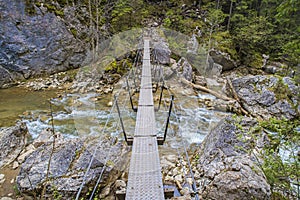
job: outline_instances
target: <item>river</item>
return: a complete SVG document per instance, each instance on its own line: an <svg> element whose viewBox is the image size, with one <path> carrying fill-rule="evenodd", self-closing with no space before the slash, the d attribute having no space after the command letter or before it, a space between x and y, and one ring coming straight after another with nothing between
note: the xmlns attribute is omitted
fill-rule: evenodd
<svg viewBox="0 0 300 200"><path fill-rule="evenodd" d="M107 134L118 136L119 140L123 140L122 130L121 129L117 112L115 108L111 111L114 100L112 94L104 94L92 93L80 94L64 93L57 98L58 90L29 91L23 88L15 87L13 88L0 90L0 113L1 127L14 125L18 118L26 123L32 137L35 138L46 128L51 128L52 114L55 131L60 133L67 137L79 137L88 135ZM205 105L201 105L201 99L209 99L214 100L213 96L199 92L186 88L179 88L178 84L175 86L169 87L171 92L175 95L175 100L168 133L166 145L172 147L176 147L182 138L189 144L194 143L199 144L204 138L207 133L223 118L229 114L209 109ZM130 135L134 133L136 114L131 108L129 99L126 90L119 92L119 98L118 102L121 110L121 116L124 123L126 133ZM161 108L156 114L157 133L161 135L165 132L165 126L168 113L168 107L170 99L169 93L166 90L163 95L163 99ZM155 103L157 108L160 91L158 90L154 95ZM134 102L137 102L138 94L133 95ZM52 112L50 110L50 100L51 98ZM103 129L107 122L106 130Z"/></svg>

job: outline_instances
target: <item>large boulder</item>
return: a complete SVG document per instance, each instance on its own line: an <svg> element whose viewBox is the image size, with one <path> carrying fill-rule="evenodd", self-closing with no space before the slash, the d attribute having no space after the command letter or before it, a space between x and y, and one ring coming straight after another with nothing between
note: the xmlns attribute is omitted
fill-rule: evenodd
<svg viewBox="0 0 300 200"><path fill-rule="evenodd" d="M21 153L24 150L27 143L27 139L29 135L27 129L26 124L22 123L23 122L19 122L14 126L10 127L6 127L0 128L0 168L1 168L13 162Z"/></svg>
<svg viewBox="0 0 300 200"><path fill-rule="evenodd" d="M19 175L17 177L17 185L20 192L31 195L35 193L40 194L44 187L46 187L46 195L51 197L54 192L59 193L64 199L68 199L74 197L79 189L83 181L85 182L82 192L84 194L92 187L94 186L101 173L102 177L99 186L102 187L110 185L115 182L126 166L128 158L126 155L128 149L120 143L113 145L110 139L102 137L90 137L85 139L60 139L55 142L55 147L53 151L53 141L43 144L32 153L25 161L22 165ZM90 169L88 172L89 164L94 154L94 158L90 165Z"/></svg>
<svg viewBox="0 0 300 200"><path fill-rule="evenodd" d="M239 200L253 199L262 200L270 199L271 192L265 176L259 166L255 156L251 152L251 144L256 143L257 142L246 133L249 132L250 128L255 126L256 122L251 119L246 118L239 121L229 117L220 122L216 128L212 132L207 135L200 148L194 156L197 158L197 169L200 173L200 179L196 181L202 186L199 192L202 196L203 199L216 199L220 200L224 199Z"/></svg>
<svg viewBox="0 0 300 200"><path fill-rule="evenodd" d="M82 66L87 54L86 45L84 42L80 42L76 37L75 30L83 28L75 26L71 30L66 24L71 24L61 17L56 15L54 11L50 11L44 6L39 7L33 6L28 8L24 1L14 0L1 0L0 5L0 87L6 87L19 80L26 79L32 76L37 76L43 74L50 74L61 71ZM74 10L65 10L64 16L68 19L68 16L75 12ZM29 9L35 14L29 14Z"/></svg>
<svg viewBox="0 0 300 200"><path fill-rule="evenodd" d="M177 65L178 67L177 72L181 73L183 77L184 78L189 81L192 81L193 77L193 71L192 67L186 58L182 57L178 62Z"/></svg>
<svg viewBox="0 0 300 200"><path fill-rule="evenodd" d="M241 78L237 78L232 81L232 84L237 93L238 96L242 102L243 106L252 114L264 119L268 119L272 117L292 119L298 116L300 111L300 106L298 105L300 92L298 87L290 77L285 77L283 78L275 76L248 76Z"/></svg>
<svg viewBox="0 0 300 200"><path fill-rule="evenodd" d="M237 67L237 63L233 60L231 59L230 55L227 54L223 52L217 51L219 50L211 50L209 53L209 69L215 71L219 72L221 69L221 72L228 71L233 69Z"/></svg>
<svg viewBox="0 0 300 200"><path fill-rule="evenodd" d="M171 51L168 44L162 36L158 33L156 29L151 29L150 32L152 38L151 45L152 55L154 55L156 61L160 64L170 64L170 61Z"/></svg>

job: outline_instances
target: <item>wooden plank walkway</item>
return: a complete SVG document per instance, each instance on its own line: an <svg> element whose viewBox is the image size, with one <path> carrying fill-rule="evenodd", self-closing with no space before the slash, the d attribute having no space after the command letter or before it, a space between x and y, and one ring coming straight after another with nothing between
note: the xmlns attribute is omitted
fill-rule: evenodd
<svg viewBox="0 0 300 200"><path fill-rule="evenodd" d="M144 39L144 49L142 73L141 81L141 85L138 108L135 131L133 142L132 152L130 164L127 188L126 196L126 200L163 200L164 196L162 179L156 133L156 129L152 88L150 56L149 40Z"/></svg>

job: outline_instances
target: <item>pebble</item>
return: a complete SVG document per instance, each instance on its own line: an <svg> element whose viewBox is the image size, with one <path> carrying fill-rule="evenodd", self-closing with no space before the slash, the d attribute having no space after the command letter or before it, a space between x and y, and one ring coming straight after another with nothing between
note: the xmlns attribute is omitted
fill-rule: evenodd
<svg viewBox="0 0 300 200"><path fill-rule="evenodd" d="M193 185L193 179L191 178L187 178L186 180L189 185Z"/></svg>
<svg viewBox="0 0 300 200"><path fill-rule="evenodd" d="M14 170L18 168L19 167L19 163L16 161L14 161L13 164L12 169L14 169Z"/></svg>
<svg viewBox="0 0 300 200"><path fill-rule="evenodd" d="M115 185L115 187L119 189L124 188L126 188L126 182L123 180L116 180Z"/></svg>
<svg viewBox="0 0 300 200"><path fill-rule="evenodd" d="M177 160L177 156L175 155L169 155L165 157L166 159L167 160L173 163L175 163Z"/></svg>
<svg viewBox="0 0 300 200"><path fill-rule="evenodd" d="M184 187L181 191L180 189L180 193L184 196L190 196L190 192L188 187Z"/></svg>
<svg viewBox="0 0 300 200"><path fill-rule="evenodd" d="M110 191L110 187L105 187L102 191L100 195L99 194L100 199L103 199L109 195Z"/></svg>
<svg viewBox="0 0 300 200"><path fill-rule="evenodd" d="M174 180L175 179L171 176L167 175L164 179L166 181L168 181L173 182Z"/></svg>
<svg viewBox="0 0 300 200"><path fill-rule="evenodd" d="M174 181L178 181L182 183L183 181L182 175L178 174L180 175L176 175L174 179L176 180Z"/></svg>
<svg viewBox="0 0 300 200"><path fill-rule="evenodd" d="M14 200L12 198L8 197L2 197L0 200Z"/></svg>
<svg viewBox="0 0 300 200"><path fill-rule="evenodd" d="M5 175L4 174L0 174L0 184L4 183L5 181Z"/></svg>

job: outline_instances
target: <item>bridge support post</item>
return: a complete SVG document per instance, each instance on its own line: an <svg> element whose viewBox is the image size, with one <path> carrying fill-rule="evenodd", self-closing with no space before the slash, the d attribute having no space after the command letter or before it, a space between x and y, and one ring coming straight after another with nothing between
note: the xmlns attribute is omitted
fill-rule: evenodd
<svg viewBox="0 0 300 200"><path fill-rule="evenodd" d="M169 109L168 116L165 129L164 136L162 141L158 140L158 142L161 146L163 144L166 139L167 132L169 124L171 113L173 104L174 96L175 95L171 95L171 101Z"/></svg>
<svg viewBox="0 0 300 200"><path fill-rule="evenodd" d="M128 140L126 134L123 122L120 111L119 106L117 101L117 97L115 95L114 97L116 104L116 106L118 114L120 121L121 126L123 133L124 138L127 144L128 144Z"/></svg>
<svg viewBox="0 0 300 200"><path fill-rule="evenodd" d="M137 112L137 108L135 108L133 104L132 97L130 90L129 83L128 84L128 79L126 76L126 82L128 90L130 101L132 109L134 112Z"/></svg>
<svg viewBox="0 0 300 200"><path fill-rule="evenodd" d="M162 98L164 87L164 80L162 83L160 96L159 101L158 107L159 108L155 109L155 111L159 111Z"/></svg>

